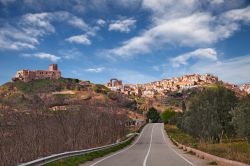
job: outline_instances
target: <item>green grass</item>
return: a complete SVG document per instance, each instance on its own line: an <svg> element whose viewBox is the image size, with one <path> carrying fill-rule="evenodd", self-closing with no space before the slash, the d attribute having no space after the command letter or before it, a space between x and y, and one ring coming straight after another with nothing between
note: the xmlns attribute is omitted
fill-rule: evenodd
<svg viewBox="0 0 250 166"><path fill-rule="evenodd" d="M45 79L40 79L34 80L27 82L17 81L13 83L13 86L17 88L19 90L25 93L45 93L49 92L65 90L65 89L70 90L75 90L81 88L81 85L78 84L79 80L77 79L63 78L59 78L61 79L51 79L53 80Z"/></svg>
<svg viewBox="0 0 250 166"><path fill-rule="evenodd" d="M191 136L183 132L176 127L177 126L171 125L166 125L165 128L169 136L170 136L178 142L185 145L193 147L196 147L197 145L197 140L195 139Z"/></svg>
<svg viewBox="0 0 250 166"><path fill-rule="evenodd" d="M246 140L242 139L232 139L229 141L224 141L224 143L218 143L214 144L210 143L201 143L197 140L191 136L177 128L176 126L172 125L165 125L165 128L169 136L176 140L178 142L185 145L195 148L213 155L232 160L239 161L245 163L250 164L250 145Z"/></svg>
<svg viewBox="0 0 250 166"><path fill-rule="evenodd" d="M44 165L47 166L79 166L79 164L82 164L88 161L90 161L96 158L98 158L106 155L119 150L123 148L132 143L133 139L130 140L122 144L107 149L94 152L93 152L86 154L72 157L56 161L56 162L51 163Z"/></svg>
<svg viewBox="0 0 250 166"><path fill-rule="evenodd" d="M96 93L100 93L107 94L109 92L111 92L111 90L105 86L101 84L95 84L93 88L93 89Z"/></svg>

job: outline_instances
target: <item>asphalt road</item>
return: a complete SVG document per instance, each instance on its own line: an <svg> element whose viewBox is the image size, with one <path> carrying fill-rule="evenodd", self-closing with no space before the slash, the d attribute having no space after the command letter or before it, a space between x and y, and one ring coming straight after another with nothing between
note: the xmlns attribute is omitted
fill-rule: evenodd
<svg viewBox="0 0 250 166"><path fill-rule="evenodd" d="M155 124L150 124L146 125L140 135L133 144L124 149L107 156L95 160L82 165L80 166L183 166L208 165L202 161L194 156L185 154L174 146L170 141L165 132L163 126L160 122Z"/></svg>

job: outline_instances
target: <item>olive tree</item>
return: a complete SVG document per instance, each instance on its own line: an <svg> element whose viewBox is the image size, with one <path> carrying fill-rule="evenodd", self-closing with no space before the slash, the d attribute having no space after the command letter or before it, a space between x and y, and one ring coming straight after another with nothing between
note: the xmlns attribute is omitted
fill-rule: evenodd
<svg viewBox="0 0 250 166"><path fill-rule="evenodd" d="M249 122L250 116L250 96L247 97L240 101L236 108L232 111L233 116L233 123L236 129L236 132L238 136L245 137L247 138L249 143L250 143L250 120Z"/></svg>

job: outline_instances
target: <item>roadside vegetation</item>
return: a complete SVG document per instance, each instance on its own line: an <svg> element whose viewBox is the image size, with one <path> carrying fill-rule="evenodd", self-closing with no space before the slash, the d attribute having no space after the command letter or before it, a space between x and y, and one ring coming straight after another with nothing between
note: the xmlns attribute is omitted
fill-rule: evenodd
<svg viewBox="0 0 250 166"><path fill-rule="evenodd" d="M89 153L82 155L72 157L56 161L56 162L51 163L44 165L47 166L79 166L79 165L84 163L88 161L91 161L96 158L102 157L106 155L119 150L131 144L133 140L134 139L129 140L129 141L122 144L118 145L114 147L113 147L98 151Z"/></svg>
<svg viewBox="0 0 250 166"><path fill-rule="evenodd" d="M201 150L202 151L221 157L242 162L245 163L250 164L250 144L248 144L246 140L242 139L236 138L225 139L218 143L200 142L200 140L186 133L179 129L174 125L165 124L165 128L169 136L176 140L178 142L184 145Z"/></svg>
<svg viewBox="0 0 250 166"><path fill-rule="evenodd" d="M177 141L181 143L201 150L218 156L247 163L250 164L250 121L249 123L250 115L250 95L242 98L237 98L235 94L231 91L218 84L218 85L202 89L191 94L185 101L183 112L178 112L174 113L170 108L161 114L161 118L166 125L166 129L169 135Z"/></svg>

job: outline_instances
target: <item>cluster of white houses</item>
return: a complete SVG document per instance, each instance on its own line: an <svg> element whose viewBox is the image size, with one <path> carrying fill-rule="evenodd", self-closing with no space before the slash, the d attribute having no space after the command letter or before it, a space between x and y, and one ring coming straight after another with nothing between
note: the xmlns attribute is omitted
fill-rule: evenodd
<svg viewBox="0 0 250 166"><path fill-rule="evenodd" d="M121 80L113 79L111 79L115 81L114 83L110 82L105 86L109 87L112 90L116 91L120 91L121 93L128 94L133 94L144 97L152 97L156 95L157 94L161 95L165 95L169 93L170 92L183 90L210 84L216 83L219 81L217 76L215 76L211 74L206 74L202 75L198 74L192 74L190 75L185 75L180 77L176 77L169 79L165 79L158 81L153 82L144 84L125 84L123 85ZM237 88L248 93L250 93L250 85L246 84L238 87L237 85L232 85L232 87Z"/></svg>
<svg viewBox="0 0 250 166"><path fill-rule="evenodd" d="M144 84L127 84L123 85L121 80L113 79L112 78L111 80L107 85L110 89L116 91L120 91L121 93L130 94L135 93L133 94L145 97L152 97L157 94L163 95L173 91L175 91L192 88L206 84L214 83L218 82L218 77L215 76L210 74L201 75L197 74L193 74L191 75L185 75L181 77L176 77L169 79L165 79L158 81L153 82ZM116 82L112 83L113 80Z"/></svg>

